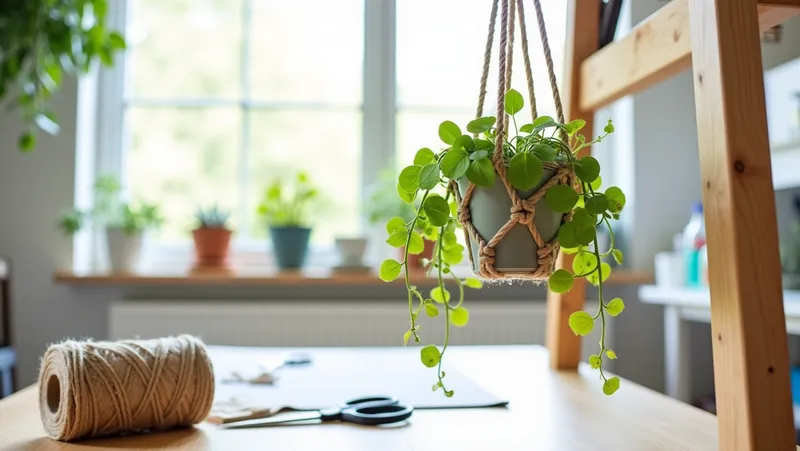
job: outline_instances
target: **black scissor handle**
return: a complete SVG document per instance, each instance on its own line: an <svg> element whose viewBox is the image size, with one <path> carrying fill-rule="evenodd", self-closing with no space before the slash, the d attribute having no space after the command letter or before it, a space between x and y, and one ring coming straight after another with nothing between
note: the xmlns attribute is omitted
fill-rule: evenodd
<svg viewBox="0 0 800 451"><path fill-rule="evenodd" d="M342 406L343 409L376 406L395 405L400 402L397 398L389 396L367 396L363 397L351 399L345 402Z"/></svg>
<svg viewBox="0 0 800 451"><path fill-rule="evenodd" d="M341 420L344 421L364 425L377 425L388 424L403 421L409 418L413 412L413 407L394 404L370 405L360 407L346 409L341 412Z"/></svg>

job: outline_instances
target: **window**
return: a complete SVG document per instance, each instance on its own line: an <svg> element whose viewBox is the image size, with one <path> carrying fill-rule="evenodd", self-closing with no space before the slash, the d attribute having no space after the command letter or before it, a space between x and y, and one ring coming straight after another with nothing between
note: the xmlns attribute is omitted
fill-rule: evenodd
<svg viewBox="0 0 800 451"><path fill-rule="evenodd" d="M363 229L362 200L366 186L381 167L407 165L418 148L438 146L437 125L446 118L463 125L474 117L491 1L480 0L129 0L121 15L129 45L124 63L103 74L105 86L120 86L101 95L105 134L100 161L113 161L133 197L158 202L167 221L162 229L148 236L149 248L190 249L189 235L197 206L215 203L232 210L232 223L236 230L234 251L249 248L265 249L266 228L256 213L258 202L270 178L305 169L328 197L317 215L312 244L318 249L330 246L335 235ZM525 4L541 115L553 109L531 2ZM566 7L561 0L544 1L556 67L560 70ZM485 113L492 114L497 71L495 57ZM520 56L514 60L514 86L523 91L524 75Z"/></svg>

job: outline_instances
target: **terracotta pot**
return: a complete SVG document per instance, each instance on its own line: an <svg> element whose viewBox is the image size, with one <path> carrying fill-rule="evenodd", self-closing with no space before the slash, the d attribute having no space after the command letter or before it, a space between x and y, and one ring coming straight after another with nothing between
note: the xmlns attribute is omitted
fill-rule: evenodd
<svg viewBox="0 0 800 451"><path fill-rule="evenodd" d="M224 228L198 228L193 231L193 236L196 256L195 267L204 268L222 268L227 267L228 263L229 247L232 231Z"/></svg>
<svg viewBox="0 0 800 451"><path fill-rule="evenodd" d="M409 271L424 271L421 260L425 258L429 260L433 258L433 253L435 246L435 242L430 240L424 239L424 248L422 253L418 254L409 254L408 258L409 260ZM402 260L405 252L405 248L403 245L398 251L399 260Z"/></svg>

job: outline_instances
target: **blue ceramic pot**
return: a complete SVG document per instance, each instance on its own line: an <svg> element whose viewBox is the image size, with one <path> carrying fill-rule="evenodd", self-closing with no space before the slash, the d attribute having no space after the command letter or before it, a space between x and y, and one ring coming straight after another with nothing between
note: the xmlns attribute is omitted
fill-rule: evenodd
<svg viewBox="0 0 800 451"><path fill-rule="evenodd" d="M270 227L270 234L277 265L281 270L288 269L297 269L303 267L307 255L311 229L307 228L291 226L285 227Z"/></svg>

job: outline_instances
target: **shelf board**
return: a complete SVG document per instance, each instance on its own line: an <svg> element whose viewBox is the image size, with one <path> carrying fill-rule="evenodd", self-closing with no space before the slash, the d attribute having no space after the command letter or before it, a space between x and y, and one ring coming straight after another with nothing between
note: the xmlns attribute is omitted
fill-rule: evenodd
<svg viewBox="0 0 800 451"><path fill-rule="evenodd" d="M74 286L145 285L168 286L215 285L248 286L343 286L386 285L373 270L366 272L339 272L326 269L290 271L283 272L262 270L206 271L145 272L127 273L96 272L78 273L70 271L59 271L54 274L55 283ZM651 273L639 271L621 270L613 272L606 283L611 284L641 284L652 283L653 277ZM437 280L433 277L421 273L410 275L411 283L423 285L433 285ZM460 277L468 277L473 275L465 268L453 272ZM390 283L400 285L405 281L401 277Z"/></svg>

